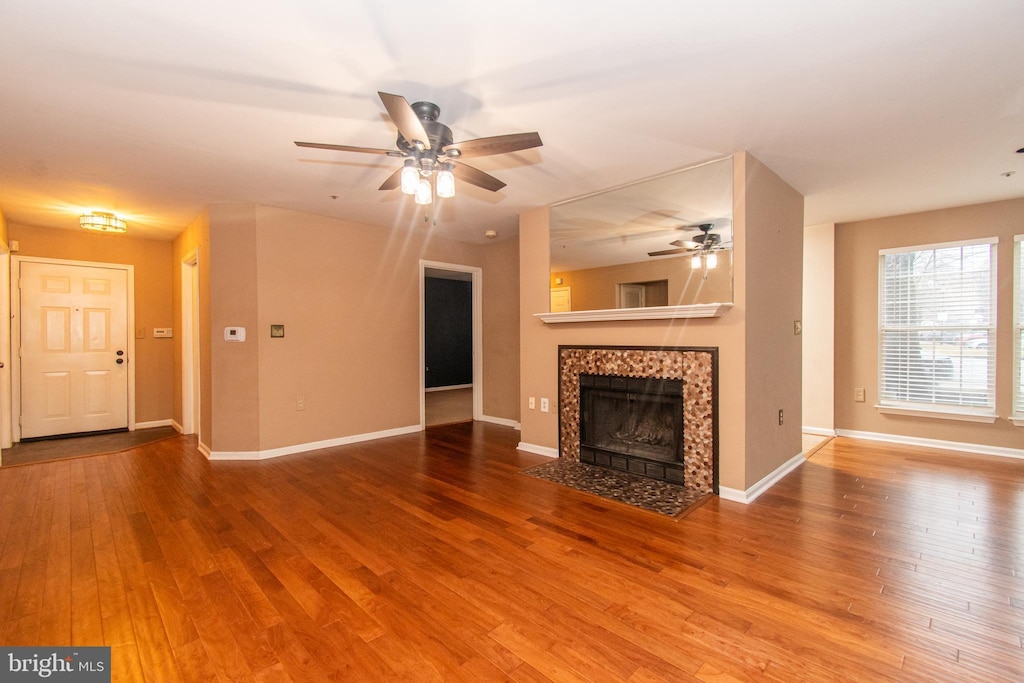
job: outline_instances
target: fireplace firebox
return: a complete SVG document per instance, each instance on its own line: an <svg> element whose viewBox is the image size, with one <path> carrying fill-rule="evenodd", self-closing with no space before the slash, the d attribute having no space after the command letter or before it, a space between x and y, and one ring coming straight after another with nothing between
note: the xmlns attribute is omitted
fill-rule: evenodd
<svg viewBox="0 0 1024 683"><path fill-rule="evenodd" d="M685 483L684 442L683 380L677 379L643 378L606 375L579 374L580 415L580 460L586 463L638 474L680 484Z"/></svg>

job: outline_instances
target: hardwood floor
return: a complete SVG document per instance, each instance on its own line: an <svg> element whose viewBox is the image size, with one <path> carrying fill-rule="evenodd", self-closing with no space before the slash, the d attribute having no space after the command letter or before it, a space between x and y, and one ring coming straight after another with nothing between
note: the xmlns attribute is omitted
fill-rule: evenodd
<svg viewBox="0 0 1024 683"><path fill-rule="evenodd" d="M809 461L749 506L714 499L681 521L627 507L518 473L544 458L516 451L517 431L483 423L465 423L416 434L260 462L208 462L184 436L116 454L0 470L0 642L4 645L110 645L116 681L411 681L706 681L1021 680L1024 676L1024 561L1024 462L837 439L825 444Z"/></svg>

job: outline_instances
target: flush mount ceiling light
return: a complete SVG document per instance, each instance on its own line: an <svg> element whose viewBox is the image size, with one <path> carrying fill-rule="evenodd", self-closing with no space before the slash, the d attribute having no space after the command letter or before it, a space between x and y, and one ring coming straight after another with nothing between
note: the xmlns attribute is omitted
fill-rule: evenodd
<svg viewBox="0 0 1024 683"><path fill-rule="evenodd" d="M83 214L80 218L80 226L84 229L103 232L126 233L126 222L112 213L106 212L91 212L93 213Z"/></svg>
<svg viewBox="0 0 1024 683"><path fill-rule="evenodd" d="M439 105L424 101L411 104L402 96L381 92L377 93L398 131L395 149L372 148L333 144L295 141L295 145L301 147L373 154L404 158L403 166L397 170L380 186L379 190L390 190L400 187L403 193L414 197L417 205L432 204L434 197L450 198L455 196L455 179L496 193L505 186L504 182L476 168L462 163L464 159L516 152L542 146L540 135L535 132L494 136L459 142L455 142L450 127L438 121L440 110Z"/></svg>

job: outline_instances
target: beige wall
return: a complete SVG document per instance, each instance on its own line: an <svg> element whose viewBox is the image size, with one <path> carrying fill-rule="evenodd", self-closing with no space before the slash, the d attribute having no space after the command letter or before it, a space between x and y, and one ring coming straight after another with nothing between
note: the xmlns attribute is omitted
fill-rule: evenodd
<svg viewBox="0 0 1024 683"><path fill-rule="evenodd" d="M803 388L802 392L803 428L817 432L834 432L834 286L835 224L830 223L806 227L804 231L803 266L803 294L802 345Z"/></svg>
<svg viewBox="0 0 1024 683"><path fill-rule="evenodd" d="M1020 448L1022 432L1006 419L1012 412L1012 272L1014 235L1024 233L1024 199L1006 201L837 225L835 239L835 372L835 423L837 429L949 441L1000 447ZM1001 417L994 425L882 414L874 408L878 398L877 339L878 266L879 250L998 236L997 366L996 409ZM861 404L853 401L854 387L865 387L867 400Z"/></svg>
<svg viewBox="0 0 1024 683"><path fill-rule="evenodd" d="M616 308L617 284L668 280L668 305L732 302L730 269L731 251L718 251L719 264L716 268L709 271L707 280L702 279L701 271L691 269L690 255L676 258L662 259L603 267L551 273L551 287L566 286L571 287L571 304L574 311ZM554 283L557 276L564 280L561 286Z"/></svg>
<svg viewBox="0 0 1024 683"><path fill-rule="evenodd" d="M418 425L420 400L419 259L483 268L484 410L490 416L518 420L516 284L518 280L515 243L475 245L434 238L426 227L391 230L264 206L215 206L210 209L212 412L211 448L217 452L261 451ZM223 342L223 327L230 325L247 328L246 343ZM269 338L270 324L284 324L285 338ZM304 397L305 410L296 410L298 396Z"/></svg>
<svg viewBox="0 0 1024 683"><path fill-rule="evenodd" d="M106 234L75 230L54 229L9 223L9 239L19 241L19 255L58 259L134 265L135 327L145 329L145 337L135 339L135 418L138 423L171 419L173 414L174 352L172 339L155 339L152 332L154 327L175 327L172 307L170 262L172 247L170 242L139 239L126 235Z"/></svg>
<svg viewBox="0 0 1024 683"><path fill-rule="evenodd" d="M522 442L555 449L558 444L557 399L557 350L559 345L690 346L719 348L719 449L721 486L743 491L800 452L800 339L792 334L792 321L800 317L802 220L803 198L754 158L742 152L734 158L734 306L720 318L664 321L546 324L533 315L549 310L548 209L537 209L520 215L520 313ZM550 397L553 410L548 413L527 409L528 397ZM790 418L782 428L777 425L777 410L782 407Z"/></svg>

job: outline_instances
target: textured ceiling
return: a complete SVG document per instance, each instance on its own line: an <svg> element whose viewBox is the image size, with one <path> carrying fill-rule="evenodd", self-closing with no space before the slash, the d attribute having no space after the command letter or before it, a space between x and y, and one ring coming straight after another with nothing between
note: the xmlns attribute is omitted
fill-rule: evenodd
<svg viewBox="0 0 1024 683"><path fill-rule="evenodd" d="M253 202L382 225L429 229L456 238L483 241L483 230L493 227L503 238L515 233L519 212L747 149L807 197L807 224L858 219L1024 196L1024 111L1024 3L1019 0L865 2L636 2L601 5L585 2L356 1L140 2L7 0L0 5L0 208L9 221L73 229L84 209L113 210L128 218L133 234L169 240L211 202ZM457 140L537 130L546 144L537 150L474 160L475 165L509 184L497 194L462 185L456 198L441 205L436 228L402 194L375 189L398 165L392 158L296 148L294 139L391 148L396 132L376 95L379 90L437 103Z"/></svg>

